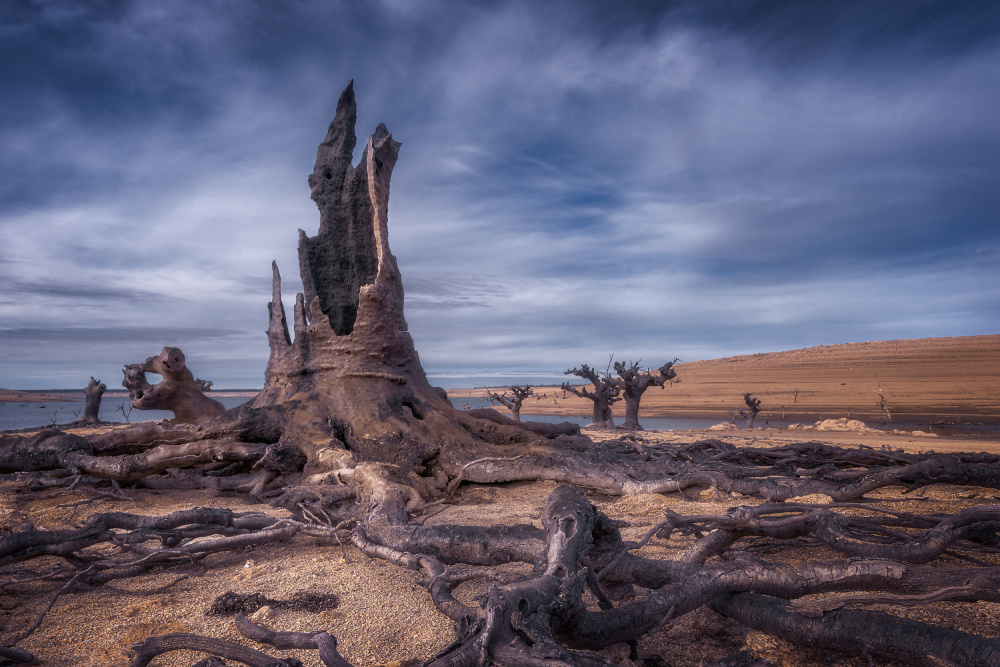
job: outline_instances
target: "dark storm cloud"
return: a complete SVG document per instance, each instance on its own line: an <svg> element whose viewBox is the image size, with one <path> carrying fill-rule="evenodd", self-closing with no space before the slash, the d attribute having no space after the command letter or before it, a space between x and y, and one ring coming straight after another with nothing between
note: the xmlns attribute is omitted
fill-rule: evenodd
<svg viewBox="0 0 1000 667"><path fill-rule="evenodd" d="M720 38L745 40L752 51L768 56L777 65L797 66L825 59L833 63L848 64L894 55L909 59L916 57L937 58L963 55L981 48L994 48L1000 23L1000 12L995 3L984 0L962 3L961 7L947 0L915 0L904 5L886 0L817 0L810 2L742 2L722 1L669 3L665 13L676 20L717 34Z"/></svg>
<svg viewBox="0 0 1000 667"><path fill-rule="evenodd" d="M808 2L331 2L306 0L292 3L169 2L13 2L0 6L0 328L0 386L78 385L90 344L110 369L175 344L215 374L216 386L259 384L268 351L264 330L272 258L282 270L287 308L297 289L296 228L315 234L318 217L304 181L341 89L353 77L358 98L360 143L380 121L403 143L390 202L391 242L407 287L407 320L429 374L544 374L608 358L696 358L877 338L994 333L1000 324L999 128L993 116L1000 105L1000 10L994 2Z"/></svg>

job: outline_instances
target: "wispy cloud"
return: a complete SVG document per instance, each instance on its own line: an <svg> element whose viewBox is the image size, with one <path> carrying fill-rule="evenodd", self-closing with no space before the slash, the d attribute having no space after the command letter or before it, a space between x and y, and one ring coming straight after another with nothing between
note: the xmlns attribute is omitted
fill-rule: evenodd
<svg viewBox="0 0 1000 667"><path fill-rule="evenodd" d="M259 384L268 352L264 334L272 258L281 266L289 307L297 285L296 229L314 232L319 220L304 182L342 86L355 78L362 134L384 121L403 146L392 183L389 236L407 287L407 320L429 374L546 374L608 356L689 359L865 339L997 332L998 328L1000 131L993 116L1000 105L1000 10L988 3L789 2L555 3L503 2L352 3L308 1L278 6L214 2L81 3L54 1L0 8L0 362L0 386L75 385L93 375L88 364L109 370L179 344L218 384Z"/></svg>

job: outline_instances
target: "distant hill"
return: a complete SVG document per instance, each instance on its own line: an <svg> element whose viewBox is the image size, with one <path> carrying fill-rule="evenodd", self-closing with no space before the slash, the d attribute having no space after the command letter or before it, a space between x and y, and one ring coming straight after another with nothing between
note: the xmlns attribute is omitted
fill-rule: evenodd
<svg viewBox="0 0 1000 667"><path fill-rule="evenodd" d="M1000 335L913 339L853 343L681 363L676 366L679 382L663 389L651 388L643 396L640 416L691 416L727 419L743 406L742 394L749 391L762 401L762 412L757 423L762 426L767 413L778 419L805 421L848 416L870 422L888 421L887 415L879 410L877 389L881 389L889 412L896 423L1000 423ZM565 399L559 391L554 399L551 395L543 401L526 403L523 413L590 414L590 402L570 395ZM479 395L480 391L449 390L450 395ZM623 406L616 403L616 416L622 414Z"/></svg>
<svg viewBox="0 0 1000 667"><path fill-rule="evenodd" d="M79 398L70 398L63 395L58 395L54 393L11 390L0 388L0 403L31 402L50 402L63 401L82 400L83 393L82 388L79 392Z"/></svg>

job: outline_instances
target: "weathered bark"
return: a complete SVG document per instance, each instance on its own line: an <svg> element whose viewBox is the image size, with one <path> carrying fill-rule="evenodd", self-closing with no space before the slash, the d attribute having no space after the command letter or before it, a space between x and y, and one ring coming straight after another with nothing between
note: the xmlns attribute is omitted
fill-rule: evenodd
<svg viewBox="0 0 1000 667"><path fill-rule="evenodd" d="M130 647L135 656L128 667L146 667L158 656L172 651L183 650L210 653L253 667L290 667L294 664L232 642L188 633L171 633L166 635L150 637L142 642L135 643Z"/></svg>
<svg viewBox="0 0 1000 667"><path fill-rule="evenodd" d="M561 389L593 402L592 420L591 425L600 428L615 428L611 412L611 405L618 400L621 387L614 379L607 375L601 375L594 369L590 368L586 363L579 368L568 369L564 374L571 374L581 377L590 381L594 388L592 392L583 387L574 386L567 383L562 384Z"/></svg>
<svg viewBox="0 0 1000 667"><path fill-rule="evenodd" d="M314 461L333 439L365 460L396 461L431 443L452 442L452 449L483 447L480 430L501 431L504 441L530 442L534 436L520 429L497 425L486 427L452 407L444 391L429 385L403 314L404 294L398 266L388 244L388 203L390 179L400 146L381 124L369 138L358 166L351 165L357 112L352 82L340 96L335 118L318 150L314 171L308 181L320 214L319 232L313 238L299 231L299 267L304 290L296 297L292 337L281 301L281 277L275 264L268 336L271 351L263 389L252 406L286 405L289 432L295 432L294 441Z"/></svg>
<svg viewBox="0 0 1000 667"><path fill-rule="evenodd" d="M429 667L445 667L450 665L529 664L569 665L576 664L605 664L604 658L572 652L565 647L565 639L557 636L559 629L584 610L582 595L588 578L586 571L581 571L580 562L593 548L595 531L603 531L613 524L594 510L578 491L563 486L550 496L542 520L547 535L547 550L543 567L538 575L511 584L492 587L484 610L460 626L460 635L453 644L425 664Z"/></svg>
<svg viewBox="0 0 1000 667"><path fill-rule="evenodd" d="M98 583L129 575L133 567L141 567L143 571L194 556L202 557L210 553L242 548L250 544L287 539L300 528L275 518L258 515L238 515L229 510L199 507L151 517L117 512L109 512L91 516L80 528L60 530L42 530L29 527L0 538L0 566L46 556L58 556L78 562L82 559L104 565L80 576L81 583ZM161 539L164 548L157 550L132 546L126 551L132 554L122 559L98 557L76 553L98 543L129 545L151 539ZM184 540L221 534L219 541L204 540L178 547ZM115 533L115 529L131 531L127 533Z"/></svg>
<svg viewBox="0 0 1000 667"><path fill-rule="evenodd" d="M324 631L302 632L276 632L255 624L244 616L240 615L235 618L235 624L239 632L246 637L255 641L273 646L279 649L315 649L319 650L319 656L325 667L350 667L349 663L340 655L336 648L336 638Z"/></svg>
<svg viewBox="0 0 1000 667"><path fill-rule="evenodd" d="M595 509L578 491L562 487L551 494L543 516L545 534L544 561L529 578L492 588L482 610L465 608L456 641L426 665L550 664L555 665L606 664L602 657L582 652L638 639L664 622L731 594L749 592L787 599L836 591L904 590L912 599L927 599L923 593L943 586L958 593L949 597L938 592L934 599L996 600L999 568L979 568L971 585L969 573L902 565L884 560L793 566L742 558L710 567L675 561L649 561L626 554L616 524ZM877 629L863 630L837 619L853 617L851 611L831 613L814 628L793 620L767 630L806 644L815 636L824 637L822 644L849 653L864 653L874 637L913 633L917 625L923 639L907 655L923 652L963 664L992 664L1000 642L879 614L870 615L882 619ZM408 556L400 549L411 548L444 560L455 553L446 545L447 528L436 526L441 535L436 548L425 542L410 544L411 529L379 534L385 545L366 547L366 553L412 567L420 567L420 556ZM654 591L614 604L603 587L631 582ZM451 533L453 547L465 549L477 539L473 528ZM587 586L599 601L600 611L589 610L583 603L582 593ZM449 595L437 594L441 609L454 618L454 604ZM488 558L491 553L484 542L479 554ZM740 618L757 628L761 622ZM530 553L520 556L526 562L532 562ZM863 612L856 615L862 620L869 619Z"/></svg>
<svg viewBox="0 0 1000 667"><path fill-rule="evenodd" d="M614 366L621 388L622 397L625 402L626 412L623 427L627 429L643 430L638 421L638 414L641 397L650 386L657 386L661 388L677 376L673 366L679 359L676 358L657 369L659 376L653 375L653 371L641 371L637 361L627 366L620 362L615 362Z"/></svg>
<svg viewBox="0 0 1000 667"><path fill-rule="evenodd" d="M943 660L948 664L971 667L994 667L1000 664L1000 640L934 626L877 612L854 610L834 611L819 619L810 619L790 612L786 601L753 594L737 594L719 597L711 606L715 611L735 619L746 625L806 646L826 648L848 653L902 660L910 664L921 664L929 656Z"/></svg>
<svg viewBox="0 0 1000 667"><path fill-rule="evenodd" d="M144 410L167 410L175 413L175 421L180 423L201 424L222 415L225 411L224 405L204 395L213 383L195 378L186 365L184 354L180 349L166 346L158 356L147 358L144 363L127 365L123 370L125 376L122 385L130 391L130 402L133 407ZM164 379L156 385L150 385L145 376L147 372L159 374Z"/></svg>
<svg viewBox="0 0 1000 667"><path fill-rule="evenodd" d="M172 633L167 635L151 637L130 647L135 656L129 667L145 667L157 656L176 650L190 650L215 654L198 664L194 667L213 667L226 664L213 658L219 656L253 667L294 667L302 663L292 658L280 659L229 641L216 639L188 633ZM324 667L352 667L336 650L336 638L324 631L302 632L275 632L255 624L244 616L238 615L235 622L238 631L244 636L259 643L271 645L278 649L316 649Z"/></svg>
<svg viewBox="0 0 1000 667"><path fill-rule="evenodd" d="M317 152L316 166L309 180L312 197L320 211L320 230L315 238L299 231L299 259L304 291L295 308L295 335L293 344L280 300L280 276L275 265L268 334L271 348L264 389L254 404L258 406L285 402L298 394L342 380L352 384L361 379L401 386L425 379L403 316L403 289L395 259L389 251L387 221L389 182L400 146L381 124L370 138L357 168L350 164L356 140L354 128L357 113L352 83L340 97L335 118Z"/></svg>

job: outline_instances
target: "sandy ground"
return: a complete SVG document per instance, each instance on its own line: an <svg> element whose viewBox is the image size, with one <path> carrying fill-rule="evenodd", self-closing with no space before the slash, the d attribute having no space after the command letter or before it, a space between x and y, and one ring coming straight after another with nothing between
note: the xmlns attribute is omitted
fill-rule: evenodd
<svg viewBox="0 0 1000 667"><path fill-rule="evenodd" d="M18 646L36 653L51 667L128 665L128 645L151 635L182 630L254 644L238 637L231 618L205 615L214 599L223 592L256 593L283 601L302 591L337 595L339 607L317 613L276 610L259 614L258 621L278 630L326 630L337 636L342 654L356 666L403 665L430 657L454 638L452 623L434 608L416 573L367 558L349 545L298 536L289 542L207 557L204 568L191 566L160 572L60 598L40 628ZM51 529L77 525L90 513L115 510L153 515L195 506L214 506L279 515L284 513L234 495L212 493L129 491L135 500L96 498L92 489L67 492L22 492L21 485L9 479L0 484L0 529L15 530L26 521ZM754 647L779 665L854 665L856 660L825 657L746 630L703 608L672 622L640 642L640 657L659 655L668 666L702 665L746 647ZM777 445L787 441L818 440L840 444L900 447L911 450L980 450L1000 452L1000 439L989 437L945 437L902 435L882 432L744 430L736 431L679 431L643 434L646 444L690 442L709 435L738 444ZM493 486L468 485L461 487L455 503L426 518L426 522L482 525L526 523L538 526L546 500L555 483L516 483ZM626 520L625 539L636 539L662 519L667 508L684 514L719 513L735 505L760 502L748 497L717 497L706 490L698 501L684 501L676 494L615 498L590 492L591 501L613 518ZM949 513L977 504L998 502L996 490L936 486L906 497L895 487L871 494L886 506ZM992 603L964 604L941 603L893 611L913 618L992 636L1000 636L1000 605ZM51 584L20 586L0 596L0 621L6 638L30 625L57 589ZM468 604L487 591L488 580L475 580L461 585L456 595ZM815 548L807 554L785 550L767 555L774 559L839 558L834 553ZM646 545L640 554L670 559L685 542ZM189 666L199 659L197 654L171 653L152 663L158 666ZM278 655L294 655L311 667L320 666L315 652L279 651ZM529 565L517 564L496 568L510 579L529 573ZM604 654L628 666L626 645L605 649ZM188 576L164 593L142 595L184 574ZM36 559L22 567L43 572L55 559ZM590 432L597 439L610 433Z"/></svg>
<svg viewBox="0 0 1000 667"><path fill-rule="evenodd" d="M678 381L662 389L653 387L642 398L640 416L671 417L702 417L727 419L744 407L742 395L749 391L762 401L761 419L810 422L831 418L852 418L870 422L889 422L887 415L880 410L877 389L882 389L891 418L897 423L1000 424L1000 335L883 341L824 346L798 350L678 363L676 367ZM591 415L592 403L554 388L538 388L547 398L525 403L522 413ZM480 389L451 389L449 397L483 396ZM642 363L655 367L670 359L646 359ZM620 419L624 414L624 405L618 402L612 411ZM607 360L589 360L603 370ZM574 384L582 382L581 378L566 376Z"/></svg>

